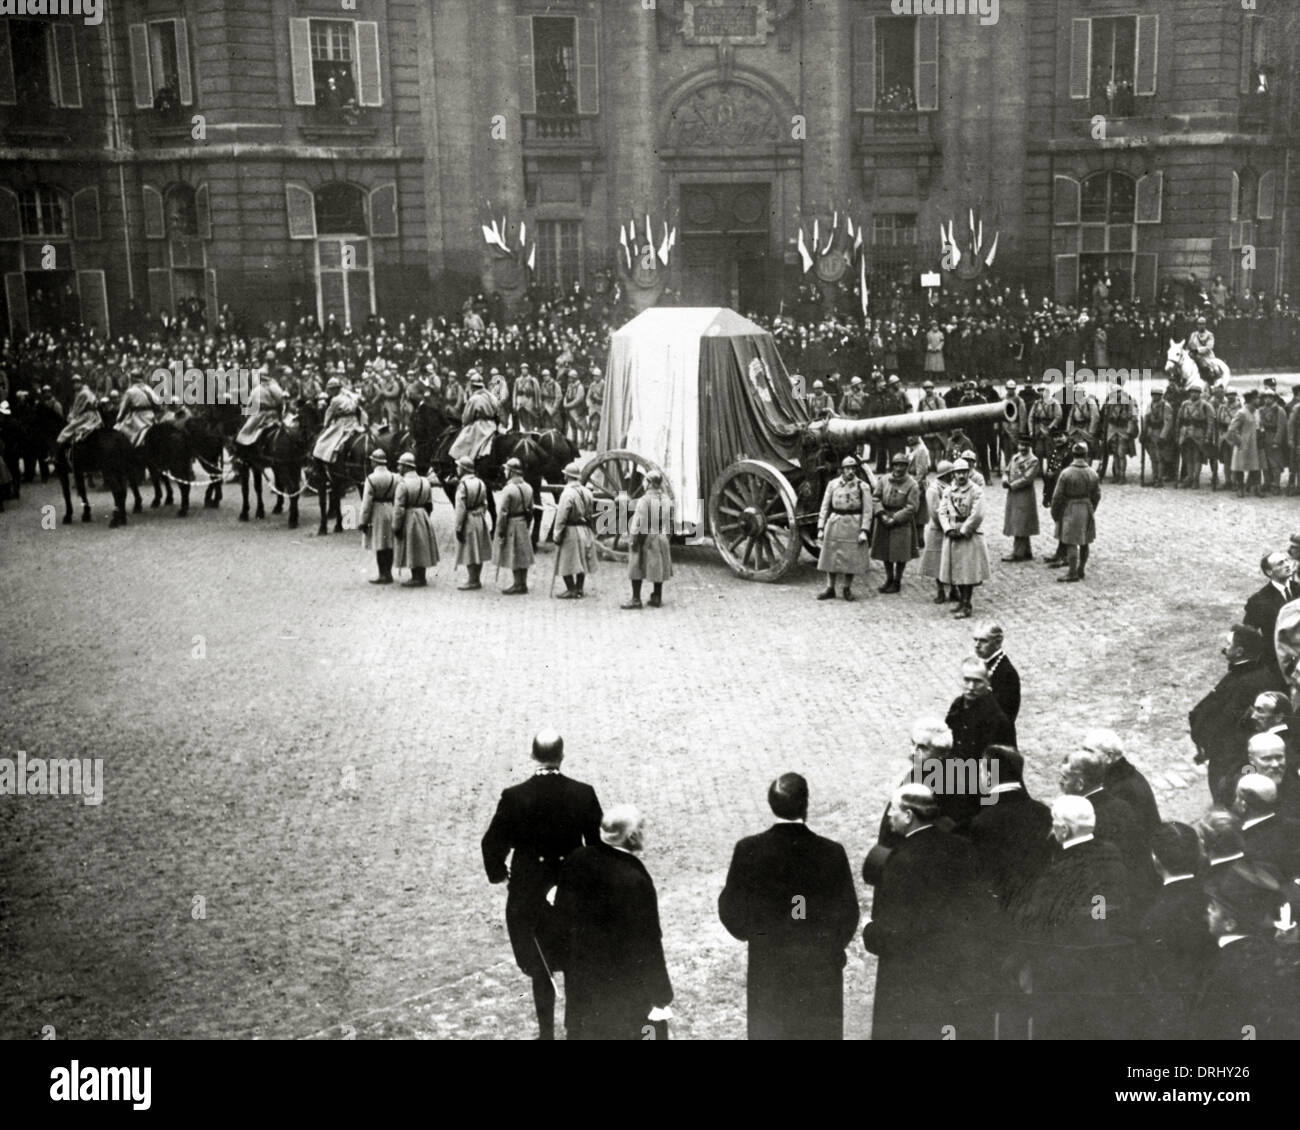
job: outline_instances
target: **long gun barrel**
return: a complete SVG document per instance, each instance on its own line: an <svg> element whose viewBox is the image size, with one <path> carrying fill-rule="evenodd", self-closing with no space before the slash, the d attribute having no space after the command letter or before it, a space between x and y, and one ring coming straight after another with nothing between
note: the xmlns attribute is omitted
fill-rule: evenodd
<svg viewBox="0 0 1300 1130"><path fill-rule="evenodd" d="M863 443L873 437L908 435L925 435L954 429L977 423L998 421L1013 422L1016 416L1016 408L1010 401L999 402L863 419L832 418L814 422L808 426L808 435L838 449Z"/></svg>

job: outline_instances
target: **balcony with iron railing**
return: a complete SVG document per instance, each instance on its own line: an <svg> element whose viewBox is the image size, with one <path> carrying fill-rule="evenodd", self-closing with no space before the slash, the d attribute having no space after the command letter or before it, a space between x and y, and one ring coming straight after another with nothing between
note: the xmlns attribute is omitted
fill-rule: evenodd
<svg viewBox="0 0 1300 1130"><path fill-rule="evenodd" d="M932 121L936 112L915 110L897 111L878 110L858 113L857 144L859 148L868 148L879 145L918 143L928 144L932 142Z"/></svg>

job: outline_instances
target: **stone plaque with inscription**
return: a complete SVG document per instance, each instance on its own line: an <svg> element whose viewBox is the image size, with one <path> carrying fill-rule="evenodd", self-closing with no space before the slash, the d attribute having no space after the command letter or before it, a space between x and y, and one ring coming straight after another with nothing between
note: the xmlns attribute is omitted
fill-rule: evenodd
<svg viewBox="0 0 1300 1130"><path fill-rule="evenodd" d="M683 4L682 36L687 43L707 45L726 43L741 45L764 45L772 29L766 0L752 0L745 2L738 0L687 0Z"/></svg>

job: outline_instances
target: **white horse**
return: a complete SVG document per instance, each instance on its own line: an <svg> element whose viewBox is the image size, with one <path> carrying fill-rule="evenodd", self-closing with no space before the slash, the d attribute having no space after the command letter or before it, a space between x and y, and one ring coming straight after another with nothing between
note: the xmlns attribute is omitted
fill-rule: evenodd
<svg viewBox="0 0 1300 1130"><path fill-rule="evenodd" d="M1171 376L1179 372L1187 383L1201 380L1200 370L1192 356L1186 349L1186 338L1182 341L1175 341L1171 339L1164 368L1166 373ZM1209 383L1211 387L1226 387L1231 372L1228 366L1220 359L1216 357L1209 360L1210 369L1217 375Z"/></svg>

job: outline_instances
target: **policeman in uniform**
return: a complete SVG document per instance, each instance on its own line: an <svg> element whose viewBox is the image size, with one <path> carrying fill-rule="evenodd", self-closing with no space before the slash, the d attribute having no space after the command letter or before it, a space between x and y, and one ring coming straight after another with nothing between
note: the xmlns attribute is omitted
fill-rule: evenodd
<svg viewBox="0 0 1300 1130"><path fill-rule="evenodd" d="M502 495L496 533L496 565L513 571L513 584L503 591L503 595L522 595L528 592L527 582L528 570L534 560L531 532L534 504L533 488L524 480L522 466L518 458L512 457L506 461L504 469L509 477Z"/></svg>
<svg viewBox="0 0 1300 1130"><path fill-rule="evenodd" d="M846 601L854 600L851 589L853 576L868 572L869 562L867 545L873 512L871 489L856 474L857 460L848 454L841 460L842 476L827 485L819 514L818 533L822 546L817 569L827 573L827 587L816 599L823 600L834 599L836 575L843 574L845 578L843 596Z"/></svg>
<svg viewBox="0 0 1300 1130"><path fill-rule="evenodd" d="M1203 386L1199 382L1188 385L1189 399L1179 407L1177 422L1178 443L1182 458L1183 478L1178 485L1188 489L1198 489L1202 465L1214 422L1214 412L1209 403L1202 399Z"/></svg>
<svg viewBox="0 0 1300 1130"><path fill-rule="evenodd" d="M458 543L456 565L465 565L468 576L467 582L457 587L462 591L481 590L481 573L483 563L491 559L492 551L491 535L488 526L488 487L476 474L473 461L463 455L457 462L460 473L455 499L455 535Z"/></svg>
<svg viewBox="0 0 1300 1130"><path fill-rule="evenodd" d="M574 599L584 597L585 574L596 571L596 547L593 528L595 517L595 501L593 492L580 481L581 463L575 459L564 468L566 483L558 502L554 521L558 548L557 572L563 577L566 590L559 599Z"/></svg>
<svg viewBox="0 0 1300 1130"><path fill-rule="evenodd" d="M506 922L516 964L531 979L540 1039L554 1040L555 989L544 953L537 937L538 927L547 910L546 893L557 884L563 859L580 847L598 845L602 809L591 786L562 775L563 741L558 733L544 729L532 741L532 756L538 767L528 781L504 790L481 847L489 883L509 882L506 904Z"/></svg>
<svg viewBox="0 0 1300 1130"><path fill-rule="evenodd" d="M393 507L398 479L387 467L387 455L383 448L377 448L369 455L372 468L364 484L359 526L364 536L364 547L375 551L379 577L371 580L372 584L389 585L394 582L392 571L395 543L393 521Z"/></svg>

